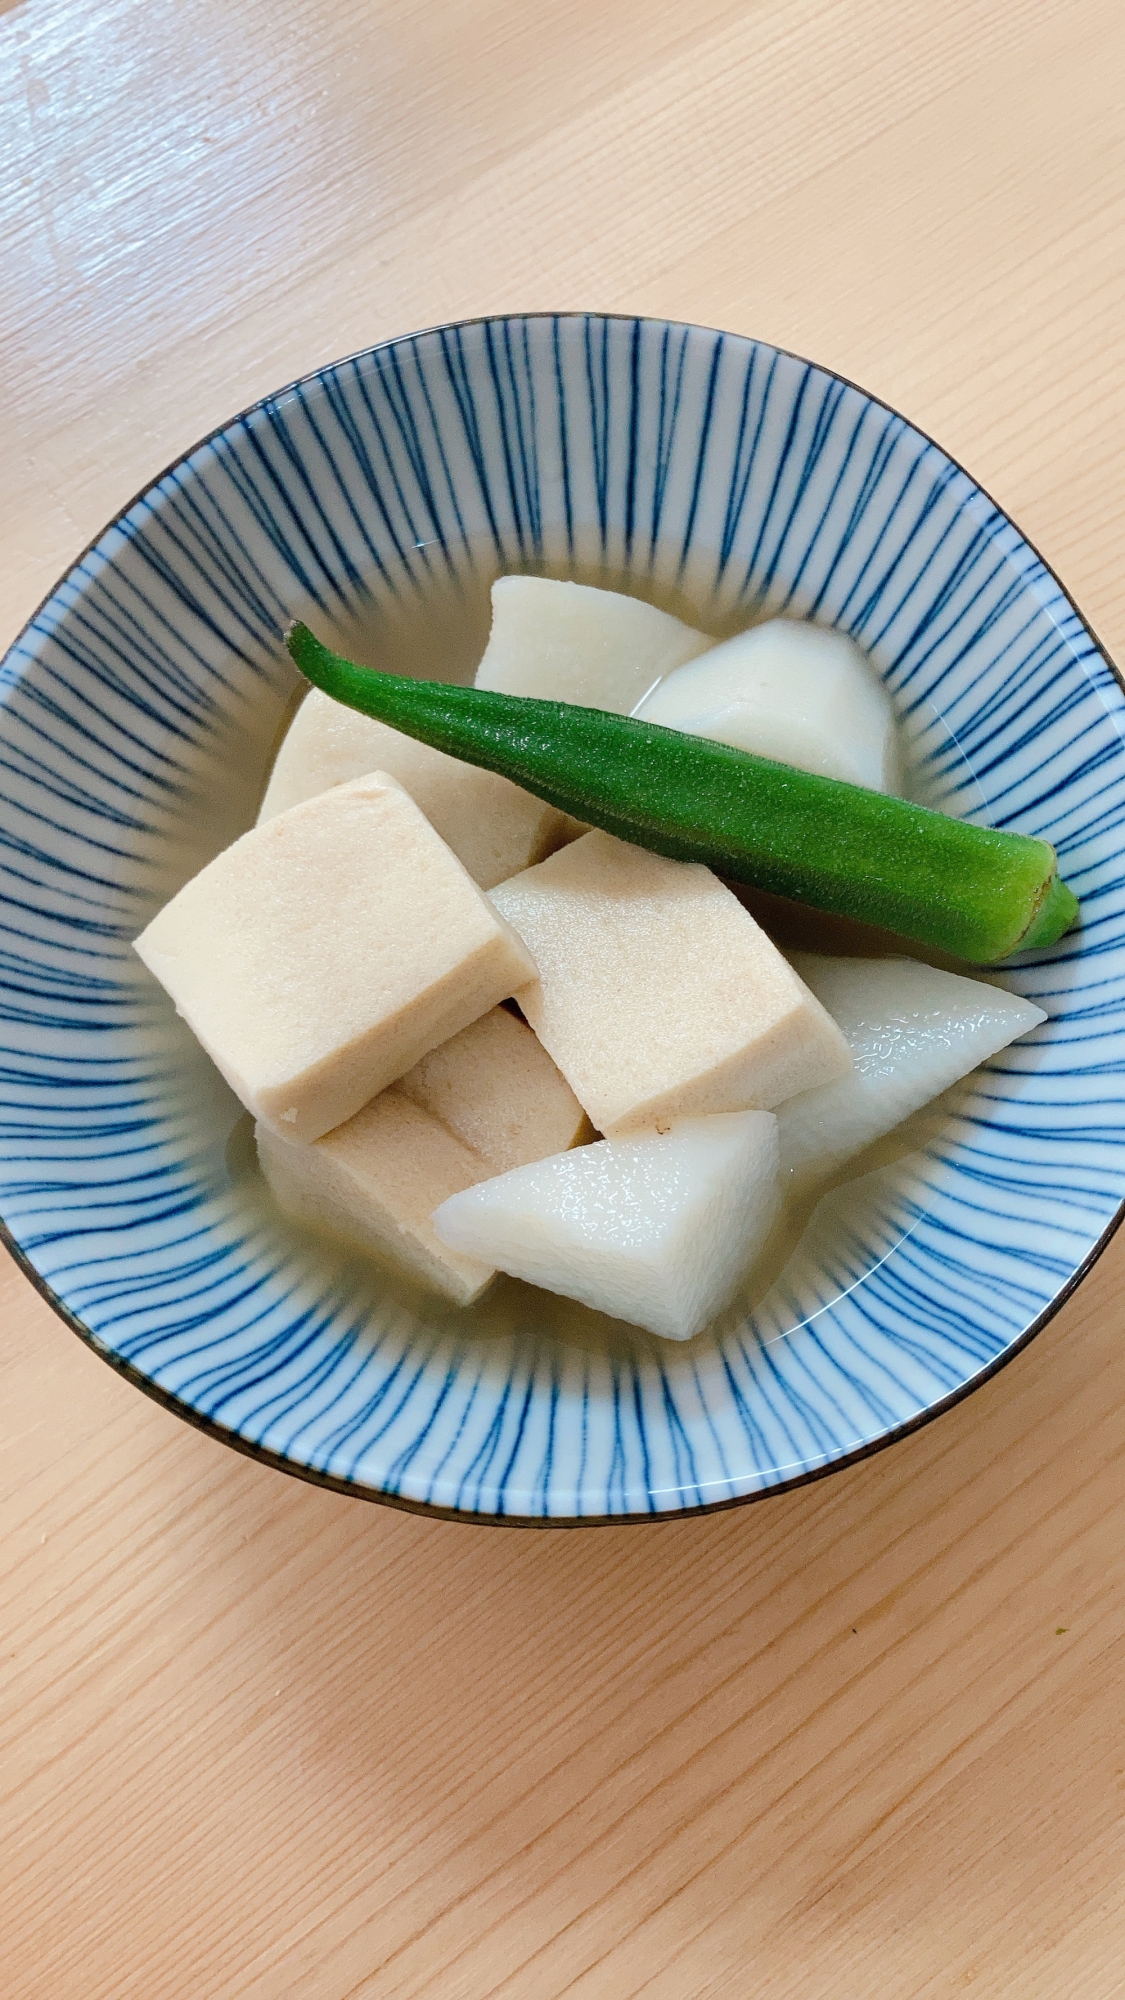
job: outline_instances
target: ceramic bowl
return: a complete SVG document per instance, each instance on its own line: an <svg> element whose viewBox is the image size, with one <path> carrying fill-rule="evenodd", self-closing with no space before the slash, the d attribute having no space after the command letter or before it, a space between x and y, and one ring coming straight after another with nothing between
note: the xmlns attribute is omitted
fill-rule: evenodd
<svg viewBox="0 0 1125 2000"><path fill-rule="evenodd" d="M1121 1108L1125 1073L1125 705L1118 682L1077 610L1020 532L954 462L899 414L831 373L750 339L660 322L572 314L465 323L392 342L314 374L241 414L170 468L115 521L65 577L6 657L1 691L4 1091L0 1201L10 1247L59 1314L112 1365L191 1422L274 1465L356 1494L485 1521L557 1523L670 1515L750 1499L824 1472L899 1436L979 1384L1034 1334L1108 1240L1125 1195ZM1051 1017L947 1100L910 1149L849 1181L823 1201L756 1310L736 1309L696 1341L673 1347L504 1280L475 1313L458 1313L326 1252L280 1224L256 1176L241 1111L131 951L131 940L179 884L249 824L296 687L280 632L298 614L343 649L406 670L468 675L484 641L490 580L514 568L623 583L721 633L777 611L847 630L873 656L897 705L916 795L963 815L1049 837L1083 903L1082 929L1004 975Z"/></svg>

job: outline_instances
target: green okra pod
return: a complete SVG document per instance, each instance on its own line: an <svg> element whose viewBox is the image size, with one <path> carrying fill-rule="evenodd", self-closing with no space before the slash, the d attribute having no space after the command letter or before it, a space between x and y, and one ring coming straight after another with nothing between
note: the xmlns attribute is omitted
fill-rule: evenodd
<svg viewBox="0 0 1125 2000"><path fill-rule="evenodd" d="M1078 900L1058 875L1054 848L1044 840L969 824L905 800L807 772L703 738L597 709L385 674L350 663L323 645L298 622L287 631L288 650L304 675L329 696L457 758L503 775L559 809L639 846L682 860L704 863L725 877L890 931L979 964L996 964L1019 950L1051 945L1076 921Z"/></svg>

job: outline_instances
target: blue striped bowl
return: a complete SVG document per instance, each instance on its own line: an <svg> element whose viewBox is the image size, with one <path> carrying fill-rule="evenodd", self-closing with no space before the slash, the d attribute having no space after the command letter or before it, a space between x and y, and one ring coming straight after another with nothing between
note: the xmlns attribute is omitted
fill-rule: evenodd
<svg viewBox="0 0 1125 2000"><path fill-rule="evenodd" d="M479 1519L568 1522L669 1514L747 1499L823 1472L902 1434L983 1380L1035 1332L1105 1244L1125 1195L1121 1110L1125 1043L1123 692L1080 616L1020 532L941 450L894 412L826 371L751 340L659 322L566 315L473 322L397 341L320 372L256 406L207 439L131 505L65 577L5 659L2 699L4 1077L0 1196L10 1246L60 1313L107 1360L190 1421L285 1469L364 1495ZM326 1255L280 1226L252 1170L239 1109L131 952L130 941L178 884L249 824L295 684L279 636L293 614L366 656L463 673L483 641L488 584L498 572L531 565L559 575L621 575L720 632L778 610L844 628L873 654L897 703L920 794L952 811L1050 837L1083 901L1084 928L1008 975L1051 1019L958 1093L911 1151L826 1198L765 1300L682 1348L668 1347L505 1281L475 1315L455 1313Z"/></svg>

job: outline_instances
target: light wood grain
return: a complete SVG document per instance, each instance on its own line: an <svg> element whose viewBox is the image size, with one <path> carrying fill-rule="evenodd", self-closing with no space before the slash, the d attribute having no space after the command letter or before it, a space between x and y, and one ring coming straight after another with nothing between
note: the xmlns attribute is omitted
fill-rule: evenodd
<svg viewBox="0 0 1125 2000"><path fill-rule="evenodd" d="M1119 1244L1031 1349L969 1402L917 1437L828 1481L740 1513L653 1528L535 1535L429 1523L313 1491L233 1456L145 1401L80 1346L10 1267L0 1285L0 1990L7 2000L555 2000L708 2000L712 1997L1111 2000L1125 1956L1125 1638L1125 1364ZM393 332L488 309L584 305L672 314L762 334L833 365L902 407L968 464L1052 560L1109 646L1125 654L1125 133L1119 110L1125 18L1112 0L786 0L442 1L181 2L26 0L0 13L1 637L6 640L88 538L166 460L243 403L314 364Z"/></svg>

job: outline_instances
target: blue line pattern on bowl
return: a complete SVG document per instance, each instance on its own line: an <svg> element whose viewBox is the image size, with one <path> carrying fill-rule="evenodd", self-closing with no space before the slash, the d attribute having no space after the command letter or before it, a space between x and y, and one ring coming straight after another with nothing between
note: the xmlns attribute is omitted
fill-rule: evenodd
<svg viewBox="0 0 1125 2000"><path fill-rule="evenodd" d="M1121 1133L1125 1045L1122 692L1090 633L1035 552L966 474L902 418L829 373L757 342L685 326L578 315L479 321L397 341L317 373L251 409L190 453L132 505L64 579L5 659L2 676L0 994L3 1017L0 1204L12 1242L66 1314L106 1356L234 1442L370 1494L507 1520L636 1517L742 1499L823 1469L896 1434L980 1379L1022 1340L1096 1249L1125 1197ZM1005 975L1051 1019L977 1075L918 1151L826 1196L769 1296L683 1348L550 1320L536 1295L511 1286L477 1322L362 1278L286 1232L226 1152L238 1108L129 948L155 907L251 821L294 683L279 634L298 612L332 638L442 587L478 590L512 567L586 573L600 566L688 594L706 624L782 611L848 630L873 656L895 700L922 795L948 810L1050 837L1083 901L1082 930Z"/></svg>

